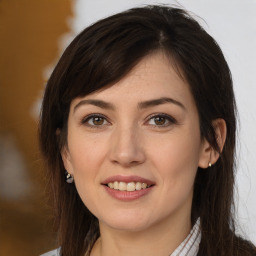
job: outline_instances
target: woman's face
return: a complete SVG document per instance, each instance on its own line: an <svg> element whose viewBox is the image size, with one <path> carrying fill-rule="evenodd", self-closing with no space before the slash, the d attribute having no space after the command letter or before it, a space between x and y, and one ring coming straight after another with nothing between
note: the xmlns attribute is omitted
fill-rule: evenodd
<svg viewBox="0 0 256 256"><path fill-rule="evenodd" d="M95 92L82 98L77 98L72 101L68 121L68 129L67 146L62 152L65 167L74 177L76 188L82 200L87 207L99 220L100 224L113 228L123 230L145 230L158 224L170 225L174 222L179 221L190 220L194 181L198 166L205 167L209 160L206 155L207 142L200 137L199 120L197 109L187 83L178 76L165 56L159 52L146 57L124 78L112 86L99 92Z"/></svg>

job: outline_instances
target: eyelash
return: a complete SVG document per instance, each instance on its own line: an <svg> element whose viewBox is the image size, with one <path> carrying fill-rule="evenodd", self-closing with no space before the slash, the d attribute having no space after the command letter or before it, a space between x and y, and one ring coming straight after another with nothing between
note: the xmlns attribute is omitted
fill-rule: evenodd
<svg viewBox="0 0 256 256"><path fill-rule="evenodd" d="M151 126L155 126L155 128L164 128L174 124L177 124L177 120L171 116L163 113L156 113L158 114L153 114L151 115L147 118L148 122L153 119L159 118L163 118L169 123L162 125L152 124L153 125ZM152 125L150 124L148 124L150 125Z"/></svg>
<svg viewBox="0 0 256 256"><path fill-rule="evenodd" d="M100 127L107 124L97 125L89 124L89 121L94 119L95 118L100 118L104 121L103 122L107 121L108 124L107 125L110 123L106 117L107 116L105 116L101 114L91 114L82 119L81 124L85 124L87 126L91 128L102 128Z"/></svg>
<svg viewBox="0 0 256 256"><path fill-rule="evenodd" d="M146 122L149 123L147 124L156 128L162 128L167 127L174 124L177 124L177 120L171 116L163 113L156 113L158 114L153 114L148 117ZM82 119L81 124L83 124L91 128L95 128L97 129L103 127L101 126L109 125L110 123L108 119L104 115L100 114L91 114ZM169 123L161 125L153 124L149 124L150 120L156 119L157 118L164 118L165 123L166 121ZM90 124L89 121L94 119L95 118L100 118L103 122L103 124L97 125L93 124ZM108 124L104 124L105 120L107 123Z"/></svg>

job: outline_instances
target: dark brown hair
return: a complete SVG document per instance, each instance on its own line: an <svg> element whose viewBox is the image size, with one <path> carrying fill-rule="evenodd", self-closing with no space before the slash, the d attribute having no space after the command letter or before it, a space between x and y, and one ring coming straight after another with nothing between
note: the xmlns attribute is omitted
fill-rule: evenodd
<svg viewBox="0 0 256 256"><path fill-rule="evenodd" d="M235 228L232 211L233 207L233 201L236 123L236 108L230 71L221 50L215 41L188 13L181 9L164 6L147 6L142 8L136 8L120 13L99 21L82 31L66 49L53 72L47 84L43 101L40 125L40 140L41 148L47 164L47 175L54 207L59 240L63 256L78 256L88 252L99 235L98 221L89 211L80 199L74 184L66 184L65 179L65 171L60 153L61 148L65 145L67 133L67 122L71 100L79 96L83 96L111 85L123 78L141 59L152 52L161 50L171 59L180 75L190 85L190 89L196 103L200 121L201 137L207 139L215 150L219 151L212 121L218 118L222 118L226 121L227 129L227 137L225 145L219 159L215 165L206 170L198 169L195 183L191 219L193 223L200 216L202 236L198 255L230 255L252 255L253 246L235 235Z"/></svg>

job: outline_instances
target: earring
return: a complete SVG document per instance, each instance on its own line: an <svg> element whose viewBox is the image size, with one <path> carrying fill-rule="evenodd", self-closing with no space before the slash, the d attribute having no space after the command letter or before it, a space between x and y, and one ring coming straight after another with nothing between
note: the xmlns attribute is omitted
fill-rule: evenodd
<svg viewBox="0 0 256 256"><path fill-rule="evenodd" d="M209 169L212 165L211 161L212 149L210 152L210 160L208 164Z"/></svg>
<svg viewBox="0 0 256 256"><path fill-rule="evenodd" d="M65 176L66 174L66 182L69 183L73 183L74 179L72 175L66 171Z"/></svg>

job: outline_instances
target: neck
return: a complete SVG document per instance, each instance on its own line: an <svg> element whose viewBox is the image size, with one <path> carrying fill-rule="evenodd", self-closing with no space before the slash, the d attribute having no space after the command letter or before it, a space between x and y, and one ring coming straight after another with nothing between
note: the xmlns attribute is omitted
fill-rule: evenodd
<svg viewBox="0 0 256 256"><path fill-rule="evenodd" d="M165 220L147 229L138 231L122 231L115 229L113 229L103 223L100 223L100 229L101 237L97 241L94 246L92 251L91 256L110 256L114 255L131 256L129 255L138 256L145 255L149 256L162 255L164 256L169 255L173 252L186 237L189 233L191 228L191 223L190 218L180 216L175 219L169 220Z"/></svg>

